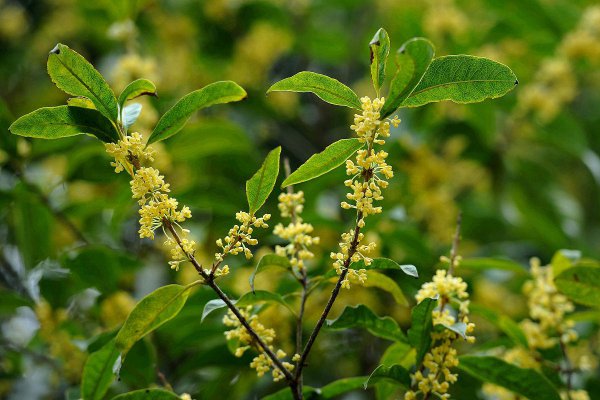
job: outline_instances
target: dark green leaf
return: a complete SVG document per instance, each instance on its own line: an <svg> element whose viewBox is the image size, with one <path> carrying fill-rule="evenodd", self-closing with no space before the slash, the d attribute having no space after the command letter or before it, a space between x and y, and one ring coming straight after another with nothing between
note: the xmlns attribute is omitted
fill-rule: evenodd
<svg viewBox="0 0 600 400"><path fill-rule="evenodd" d="M379 93L385 79L385 74L386 64L390 49L390 40L386 31L381 27L376 33L369 44L370 49L371 67L370 66L372 81L376 92Z"/></svg>
<svg viewBox="0 0 600 400"><path fill-rule="evenodd" d="M359 149L365 145L357 139L342 139L328 146L321 152L312 156L302 165L295 171L291 175L286 178L282 184L282 188L292 185L310 180L320 176L334 169L342 164Z"/></svg>
<svg viewBox="0 0 600 400"><path fill-rule="evenodd" d="M356 327L366 329L375 336L383 338L388 340L406 342L407 338L398 325L391 317L379 317L367 307L363 305L359 305L354 307L349 306L345 308L341 315L335 320L327 320L326 325L328 329L337 330L352 328Z"/></svg>
<svg viewBox="0 0 600 400"><path fill-rule="evenodd" d="M400 270L406 274L413 277L418 278L418 272L415 266L406 264L401 265L390 259L384 258L374 258L369 266L366 266L363 260L356 262L351 264L351 268L356 269L375 269L396 270Z"/></svg>
<svg viewBox="0 0 600 400"><path fill-rule="evenodd" d="M9 128L12 133L18 135L22 136L46 139L54 139L83 134L90 134L95 136L104 142L117 142L119 138L118 132L112 123L96 110L87 108L64 106L52 107L41 108L23 116L16 120Z"/></svg>
<svg viewBox="0 0 600 400"><path fill-rule="evenodd" d="M366 377L351 377L337 380L326 385L320 388L320 398L325 399L330 399L335 398L340 395L357 389L362 389L365 381Z"/></svg>
<svg viewBox="0 0 600 400"><path fill-rule="evenodd" d="M410 375L407 369L400 365L395 364L389 366L383 365L379 365L372 373L364 383L365 388L371 384L376 383L380 381L390 381L394 383L399 384L408 389L411 385L411 380Z"/></svg>
<svg viewBox="0 0 600 400"><path fill-rule="evenodd" d="M246 293L237 300L231 300L238 308L266 302L271 303L277 303L282 305L293 313L293 310L281 295L271 292L263 290L258 290ZM227 306L220 298L207 302L203 310L201 321L202 321L213 311Z"/></svg>
<svg viewBox="0 0 600 400"><path fill-rule="evenodd" d="M566 269L555 278L555 283L559 291L564 294L572 300L577 303L589 306L598 306L600 303L600 268L591 266L577 266L575 267Z"/></svg>
<svg viewBox="0 0 600 400"><path fill-rule="evenodd" d="M288 259L288 258L274 254L268 254L263 256L257 264L255 269L249 279L251 290L254 291L254 283L256 275L263 271L267 269L274 268L281 268L287 270L291 270L292 267Z"/></svg>
<svg viewBox="0 0 600 400"><path fill-rule="evenodd" d="M437 299L430 298L426 298L413 308L411 314L411 327L408 331L408 339L411 344L416 350L416 365L420 366L425 355L429 350L431 343L431 332L433 328L432 313L437 304Z"/></svg>
<svg viewBox="0 0 600 400"><path fill-rule="evenodd" d="M532 369L526 369L515 366L495 357L485 356L480 357L476 356L461 356L459 360L458 368L478 379L498 385L516 393L524 396L531 400L560 400L560 397L555 387L540 373Z"/></svg>
<svg viewBox="0 0 600 400"><path fill-rule="evenodd" d="M87 97L91 100L99 111L110 120L116 122L118 117L118 109L117 100L113 92L107 83L98 71L82 56L65 45L59 43L50 53L48 58L47 67L48 72L55 85L70 95Z"/></svg>
<svg viewBox="0 0 600 400"><path fill-rule="evenodd" d="M397 71L390 85L390 91L381 112L381 120L393 113L412 92L422 79L432 60L435 52L434 47L426 38L413 38L402 45L397 52L395 60L396 61Z"/></svg>
<svg viewBox="0 0 600 400"><path fill-rule="evenodd" d="M361 103L357 95L348 87L337 80L321 74L307 71L302 71L291 77L282 80L274 84L268 89L267 94L274 91L310 92L313 93L323 100L331 104L344 106L361 110Z"/></svg>
<svg viewBox="0 0 600 400"><path fill-rule="evenodd" d="M367 279L363 285L366 287L375 287L385 291L391 294L397 303L404 306L408 306L408 301L404 295L401 289L395 281L389 277L383 274L373 270L369 270L365 273L367 274Z"/></svg>
<svg viewBox="0 0 600 400"><path fill-rule="evenodd" d="M169 320L176 316L183 307L189 294L189 287L174 284L162 287L149 294L140 301L131 312L118 334L116 338L116 346L124 358L126 354L137 341Z"/></svg>
<svg viewBox="0 0 600 400"><path fill-rule="evenodd" d="M122 394L115 397L111 400L180 400L180 396L177 395L172 392L161 389L142 389Z"/></svg>
<svg viewBox="0 0 600 400"><path fill-rule="evenodd" d="M414 107L437 101L450 100L457 103L470 103L479 102L489 98L496 98L502 96L514 88L518 82L516 77L509 67L489 59L467 55L452 55L434 59L425 73L420 82L410 95L400 106L407 107Z"/></svg>
<svg viewBox="0 0 600 400"><path fill-rule="evenodd" d="M81 386L81 395L84 400L99 400L103 399L109 387L114 379L113 367L119 355L119 351L115 348L115 340L111 340L99 350L90 354L86 362L83 370Z"/></svg>
<svg viewBox="0 0 600 400"><path fill-rule="evenodd" d="M148 144L164 140L172 136L182 129L193 113L209 106L243 100L247 97L246 91L233 81L220 81L208 85L203 88L190 93L182 98L170 109L161 117L154 129L148 141Z"/></svg>
<svg viewBox="0 0 600 400"><path fill-rule="evenodd" d="M284 388L272 394L262 398L261 400L292 400L294 399L291 392L290 388ZM303 396L305 400L315 400L320 399L320 390L309 386L304 385L302 389Z"/></svg>
<svg viewBox="0 0 600 400"><path fill-rule="evenodd" d="M143 95L157 96L155 84L150 81L146 79L137 79L129 84L122 92L119 96L118 102L120 109L123 109L125 103L128 101Z"/></svg>
<svg viewBox="0 0 600 400"><path fill-rule="evenodd" d="M260 209L267 199L274 187L279 173L281 147L277 147L270 152L259 169L246 183L246 192L250 214L252 215Z"/></svg>

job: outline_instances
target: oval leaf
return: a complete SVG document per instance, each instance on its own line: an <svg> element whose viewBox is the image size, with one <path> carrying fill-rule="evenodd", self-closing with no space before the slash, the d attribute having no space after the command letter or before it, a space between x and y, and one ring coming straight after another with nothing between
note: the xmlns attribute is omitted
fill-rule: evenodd
<svg viewBox="0 0 600 400"><path fill-rule="evenodd" d="M359 149L365 145L357 139L354 138L350 139L343 139L333 143L327 147L321 152L312 156L295 171L286 178L282 184L282 188L292 185L310 180L320 176L334 169L342 164Z"/></svg>
<svg viewBox="0 0 600 400"><path fill-rule="evenodd" d="M348 392L358 389L362 389L365 381L365 377L352 377L340 379L330 383L320 388L320 395L319 399L331 399L336 398L341 395Z"/></svg>
<svg viewBox="0 0 600 400"><path fill-rule="evenodd" d="M230 301L238 307L244 307L260 303L277 303L282 305L293 313L294 312L281 295L271 292L263 290L255 290L257 291L247 293L243 295L237 300L232 300ZM220 298L207 302L203 310L201 321L202 321L213 311L227 306Z"/></svg>
<svg viewBox="0 0 600 400"><path fill-rule="evenodd" d="M161 389L143 389L141 390L133 391L116 396L111 400L180 400L181 398L177 395L172 392Z"/></svg>
<svg viewBox="0 0 600 400"><path fill-rule="evenodd" d="M289 78L286 78L274 84L268 89L267 94L274 91L310 92L313 93L326 102L331 104L344 106L361 110L361 103L355 92L351 89L337 80L322 74L306 71L302 71Z"/></svg>
<svg viewBox="0 0 600 400"><path fill-rule="evenodd" d="M277 147L270 152L259 169L246 183L246 193L249 207L249 211L251 215L258 211L266 201L274 187L279 173L281 147Z"/></svg>
<svg viewBox="0 0 600 400"><path fill-rule="evenodd" d="M327 328L333 330L338 330L358 327L365 329L375 336L383 338L388 340L406 342L407 338L398 325L391 317L380 317L367 307L363 305L359 305L354 307L350 306L346 307L340 316L335 320L326 320Z"/></svg>
<svg viewBox="0 0 600 400"><path fill-rule="evenodd" d="M118 102L120 109L123 109L124 104L128 101L143 95L157 96L156 88L153 82L146 79L137 79L129 84L121 93L118 98Z"/></svg>
<svg viewBox="0 0 600 400"><path fill-rule="evenodd" d="M268 254L263 256L257 264L255 269L249 279L251 289L254 293L254 283L256 275L261 272L267 269L274 268L281 268L287 270L291 270L292 267L288 258L274 254Z"/></svg>
<svg viewBox="0 0 600 400"><path fill-rule="evenodd" d="M470 269L479 270L495 269L509 271L514 272L520 274L526 274L527 270L520 264L514 261L508 259L498 258L469 258L467 259L463 259L460 264L461 268L466 268Z"/></svg>
<svg viewBox="0 0 600 400"><path fill-rule="evenodd" d="M193 113L209 106L243 100L247 95L246 91L236 83L231 81L220 81L208 85L201 89L192 92L182 98L170 109L161 117L154 129L148 141L149 144L163 140L175 134L182 129Z"/></svg>
<svg viewBox="0 0 600 400"><path fill-rule="evenodd" d="M10 126L9 130L14 134L22 136L46 139L54 139L72 136L82 134L90 134L95 136L104 142L117 142L119 138L118 132L112 123L96 110L86 108L65 106L41 108L23 116L18 119Z"/></svg>
<svg viewBox="0 0 600 400"><path fill-rule="evenodd" d="M489 308L476 304L471 304L470 309L472 313L480 315L488 321L498 327L502 331L517 345L528 348L528 343L526 335L518 324L508 316L499 313Z"/></svg>
<svg viewBox="0 0 600 400"><path fill-rule="evenodd" d="M555 278L555 284L559 290L573 301L584 305L593 306L600 304L600 268L594 267L577 266L575 267L566 269Z"/></svg>
<svg viewBox="0 0 600 400"><path fill-rule="evenodd" d="M90 354L86 362L83 370L81 386L81 395L84 400L102 400L114 378L113 367L119 355L119 351L115 348L115 340L111 340L97 351Z"/></svg>
<svg viewBox="0 0 600 400"><path fill-rule="evenodd" d="M375 287L385 291L391 294L395 301L399 304L404 306L408 306L408 301L404 295L401 289L395 281L389 277L383 274L373 270L366 270L367 279L363 285L366 287Z"/></svg>
<svg viewBox="0 0 600 400"><path fill-rule="evenodd" d="M531 400L560 400L560 397L553 385L543 375L532 369L526 369L515 366L495 357L486 356L482 357L474 356L461 356L459 360L458 368L478 379L498 385L516 393L524 396Z"/></svg>
<svg viewBox="0 0 600 400"><path fill-rule="evenodd" d="M370 66L372 81L376 92L379 93L385 79L385 74L386 64L390 49L390 40L386 31L381 27L376 33L369 44L370 50L370 56L371 68Z"/></svg>
<svg viewBox="0 0 600 400"><path fill-rule="evenodd" d="M400 106L407 107L414 107L437 101L450 100L457 103L470 103L479 102L489 98L496 98L502 96L514 88L518 82L516 77L510 68L502 64L489 59L467 55L452 55L434 59L431 63L420 82L410 95Z"/></svg>
<svg viewBox="0 0 600 400"><path fill-rule="evenodd" d="M397 71L390 85L390 91L381 112L381 120L393 113L412 92L419 83L430 65L434 56L435 52L433 44L428 40L424 38L413 38L402 45L396 53L396 61Z"/></svg>
<svg viewBox="0 0 600 400"><path fill-rule="evenodd" d="M56 86L70 95L87 97L91 100L99 111L110 120L116 122L118 117L118 109L117 100L112 90L99 72L82 56L67 46L59 43L50 53L48 58L47 67L48 72L52 80Z"/></svg>
<svg viewBox="0 0 600 400"><path fill-rule="evenodd" d="M162 287L149 294L140 301L131 312L118 334L116 338L116 346L121 352L124 359L126 354L137 341L169 320L176 316L183 307L189 294L189 287L174 284Z"/></svg>
<svg viewBox="0 0 600 400"><path fill-rule="evenodd" d="M96 108L93 102L89 99L85 97L73 97L75 98L70 98L66 101L68 106L84 108L92 109L96 109Z"/></svg>
<svg viewBox="0 0 600 400"><path fill-rule="evenodd" d="M395 270L399 270L412 277L418 278L418 273L417 268L413 265L405 264L401 265L390 259L384 258L376 258L372 260L371 265L366 266L363 260L356 262L351 264L351 268L356 269L368 269L366 270L374 269Z"/></svg>
<svg viewBox="0 0 600 400"><path fill-rule="evenodd" d="M431 332L433 328L432 313L437 304L437 299L430 298L426 298L413 308L411 314L411 327L408 331L408 339L410 343L416 350L416 365L420 366L425 355L429 350L431 343Z"/></svg>
<svg viewBox="0 0 600 400"><path fill-rule="evenodd" d="M411 384L411 379L408 370L400 365L395 364L390 366L382 365L378 366L364 383L365 390L369 385L382 381L388 381L393 383L398 384L406 388L410 388Z"/></svg>

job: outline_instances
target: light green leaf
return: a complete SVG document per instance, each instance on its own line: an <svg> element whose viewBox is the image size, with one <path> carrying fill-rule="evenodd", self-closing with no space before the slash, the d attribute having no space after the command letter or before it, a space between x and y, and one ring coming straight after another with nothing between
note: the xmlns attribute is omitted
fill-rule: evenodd
<svg viewBox="0 0 600 400"><path fill-rule="evenodd" d="M191 92L182 98L170 109L161 117L154 129L148 141L148 145L168 138L180 131L187 122L193 113L209 106L243 100L247 97L246 91L233 81L220 81L208 85L201 89Z"/></svg>
<svg viewBox="0 0 600 400"><path fill-rule="evenodd" d="M81 96L89 98L100 112L110 120L116 123L118 116L118 109L117 100L112 90L99 72L82 56L67 46L59 43L50 53L48 58L47 67L48 72L52 80L58 88L73 96Z"/></svg>
<svg viewBox="0 0 600 400"><path fill-rule="evenodd" d="M321 152L312 156L295 171L286 178L282 184L282 188L299 183L311 180L324 174L332 170L341 165L360 148L364 146L357 138L350 139L342 139L328 146Z"/></svg>
<svg viewBox="0 0 600 400"><path fill-rule="evenodd" d="M326 323L327 328L333 330L339 330L358 327L366 329L375 336L383 338L388 340L406 342L407 338L398 325L393 319L387 316L383 317L378 316L365 305L359 305L354 307L350 306L346 307L340 316L335 320L327 320Z"/></svg>
<svg viewBox="0 0 600 400"><path fill-rule="evenodd" d="M260 209L267 199L274 187L279 173L281 147L277 147L270 152L259 169L246 183L246 192L249 208L249 213L252 215Z"/></svg>
<svg viewBox="0 0 600 400"><path fill-rule="evenodd" d="M149 294L140 301L131 312L118 334L116 338L116 347L121 352L123 360L126 354L137 341L177 315L184 306L189 294L190 287L172 284L160 288Z"/></svg>
<svg viewBox="0 0 600 400"><path fill-rule="evenodd" d="M373 270L366 270L367 279L363 285L366 287L375 287L385 291L391 294L395 301L399 304L404 306L408 306L408 301L404 295L401 289L395 281L389 277L383 274Z"/></svg>
<svg viewBox="0 0 600 400"><path fill-rule="evenodd" d="M572 300L577 303L589 306L598 306L600 303L600 268L592 266L577 266L575 267L566 269L555 278L555 283L559 291L564 294Z"/></svg>
<svg viewBox="0 0 600 400"><path fill-rule="evenodd" d="M420 366L423 359L430 347L431 343L431 332L433 328L432 313L437 304L437 299L430 298L426 298L412 309L411 316L411 327L408 331L408 339L411 344L416 350L416 365Z"/></svg>
<svg viewBox="0 0 600 400"><path fill-rule="evenodd" d="M302 71L289 78L286 78L274 84L268 89L267 94L274 91L310 92L313 93L326 102L331 104L344 106L361 110L361 103L358 97L354 91L337 80L321 74L307 71Z"/></svg>
<svg viewBox="0 0 600 400"><path fill-rule="evenodd" d="M125 103L128 101L143 95L147 95L156 97L157 95L156 88L153 82L146 79L137 79L129 84L121 93L118 98L118 102L120 109L123 109Z"/></svg>
<svg viewBox="0 0 600 400"><path fill-rule="evenodd" d="M326 385L320 388L320 399L331 399L341 395L348 392L358 389L362 389L365 381L366 377L350 377L337 380Z"/></svg>
<svg viewBox="0 0 600 400"><path fill-rule="evenodd" d="M575 250L561 249L554 254L550 263L552 267L553 275L556 277L562 272L567 269L574 266L581 258L581 251Z"/></svg>
<svg viewBox="0 0 600 400"><path fill-rule="evenodd" d="M422 79L432 60L435 52L433 44L425 38L413 38L404 43L397 52L395 58L397 71L390 85L390 91L381 112L381 120L393 113L412 92Z"/></svg>
<svg viewBox="0 0 600 400"><path fill-rule="evenodd" d="M466 268L470 269L479 270L495 269L509 271L514 272L518 274L526 274L527 270L520 264L514 261L508 259L498 258L469 258L461 260L460 264L461 268Z"/></svg>
<svg viewBox="0 0 600 400"><path fill-rule="evenodd" d="M402 342L395 342L388 347L385 351L383 355L380 360L380 364L388 365L397 364L407 369L411 368L415 363L415 351L413 347L408 343Z"/></svg>
<svg viewBox="0 0 600 400"><path fill-rule="evenodd" d="M103 142L117 142L119 137L116 129L112 123L96 110L78 107L62 106L41 108L23 116L18 119L10 126L9 130L14 134L22 136L46 139L55 139L82 134L90 134L95 136Z"/></svg>
<svg viewBox="0 0 600 400"><path fill-rule="evenodd" d="M511 391L526 397L530 400L560 400L560 397L556 389L548 379L534 369L526 369L515 366L495 357L485 356L461 356L459 360L458 368L466 372L476 378L484 382L489 382L503 387Z"/></svg>
<svg viewBox="0 0 600 400"><path fill-rule="evenodd" d="M180 396L179 396L172 392L161 389L142 389L122 394L115 397L111 400L181 400Z"/></svg>
<svg viewBox="0 0 600 400"><path fill-rule="evenodd" d="M526 336L518 324L509 317L503 314L500 314L493 310L478 304L471 304L470 309L472 313L480 315L488 321L496 326L508 336L514 343L528 349L528 342Z"/></svg>
<svg viewBox="0 0 600 400"><path fill-rule="evenodd" d="M111 340L97 351L90 354L86 362L83 370L81 386L81 397L85 400L99 400L103 399L109 387L114 380L113 367L119 355L119 351L115 348L115 340Z"/></svg>
<svg viewBox="0 0 600 400"><path fill-rule="evenodd" d="M386 64L390 49L390 39L385 29L380 28L375 34L369 45L370 49L371 68L370 66L372 81L376 92L379 93L385 79L385 74Z"/></svg>
<svg viewBox="0 0 600 400"><path fill-rule="evenodd" d="M265 270L272 268L281 268L287 270L291 270L292 267L287 257L279 256L275 254L268 254L263 256L257 264L255 269L249 279L251 290L254 291L254 283L256 275Z"/></svg>
<svg viewBox="0 0 600 400"><path fill-rule="evenodd" d="M271 292L263 290L255 290L257 291L247 293L243 295L237 300L232 300L230 301L238 307L244 307L261 303L277 303L287 308L290 312L294 313L293 309L289 305L283 298L281 295ZM201 321L203 321L212 311L226 307L226 305L220 298L207 302L203 310Z"/></svg>
<svg viewBox="0 0 600 400"><path fill-rule="evenodd" d="M418 272L415 266L407 264L401 265L390 259L384 258L374 258L369 266L366 266L363 260L356 262L351 264L351 268L356 269L368 269L366 270L374 269L395 270L399 270L412 277L418 278Z"/></svg>
<svg viewBox="0 0 600 400"><path fill-rule="evenodd" d="M77 107L84 108L93 109L95 110L96 108L93 102L89 99L85 97L72 97L74 98L69 98L67 101L67 105L73 107Z"/></svg>
<svg viewBox="0 0 600 400"><path fill-rule="evenodd" d="M380 365L375 369L364 383L365 390L369 385L382 381L386 381L396 383L408 389L411 385L411 380L410 375L407 369L400 365L394 364L389 366L385 365Z"/></svg>
<svg viewBox="0 0 600 400"><path fill-rule="evenodd" d="M431 63L420 82L410 95L400 106L407 107L414 107L437 101L450 100L457 103L470 103L479 102L489 98L496 98L502 96L514 88L518 83L517 78L509 67L489 59L467 55L452 55L434 59Z"/></svg>

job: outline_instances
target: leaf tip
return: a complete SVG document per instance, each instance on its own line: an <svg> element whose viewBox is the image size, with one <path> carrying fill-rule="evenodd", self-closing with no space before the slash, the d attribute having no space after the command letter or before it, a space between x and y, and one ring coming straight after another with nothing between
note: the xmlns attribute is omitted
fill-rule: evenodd
<svg viewBox="0 0 600 400"><path fill-rule="evenodd" d="M516 78L514 84L515 86L519 84L518 78L517 80Z"/></svg>
<svg viewBox="0 0 600 400"><path fill-rule="evenodd" d="M50 50L49 54L56 54L56 55L60 54L61 49L60 48L61 44L59 43L51 50Z"/></svg>

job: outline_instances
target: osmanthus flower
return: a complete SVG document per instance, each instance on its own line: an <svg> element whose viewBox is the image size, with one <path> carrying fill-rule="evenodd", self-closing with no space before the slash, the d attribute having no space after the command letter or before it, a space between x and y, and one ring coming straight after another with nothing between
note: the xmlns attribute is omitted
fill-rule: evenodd
<svg viewBox="0 0 600 400"><path fill-rule="evenodd" d="M457 351L453 346L454 342L461 337L459 333L449 329L433 330L431 334L432 342L431 348L424 358L422 365L415 373L411 374L412 382L411 390L405 393L404 400L415 400L420 393L424 396L433 394L440 398L445 399L450 397L448 391L451 385L457 381L458 375L451 370L458 365ZM452 271L460 264L460 257L456 256L451 260L444 256L440 260L452 266L448 269L438 269L433 280L422 285L416 296L416 301L420 302L427 298L438 298L438 307L432 313L434 326L441 325L447 327L460 323L464 324L466 341L473 344L475 337L470 335L474 330L475 326L469 319L469 295L467 291L467 284L459 277L453 276Z"/></svg>

